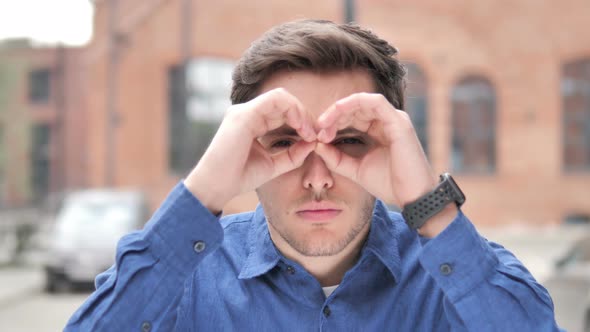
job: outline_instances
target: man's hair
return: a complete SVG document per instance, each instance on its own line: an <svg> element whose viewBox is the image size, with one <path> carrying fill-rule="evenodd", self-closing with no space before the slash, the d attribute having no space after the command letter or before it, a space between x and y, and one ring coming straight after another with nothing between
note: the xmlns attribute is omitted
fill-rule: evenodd
<svg viewBox="0 0 590 332"><path fill-rule="evenodd" d="M325 20L299 20L277 26L268 31L249 48L242 56L234 70L231 97L232 104L244 103L256 97L262 84L272 75L280 70L308 70L316 72L326 72L340 70L365 69L372 76L377 92L383 94L394 107L400 110L404 109L405 69L396 57L397 49L371 32L362 28L355 24L339 24Z"/></svg>

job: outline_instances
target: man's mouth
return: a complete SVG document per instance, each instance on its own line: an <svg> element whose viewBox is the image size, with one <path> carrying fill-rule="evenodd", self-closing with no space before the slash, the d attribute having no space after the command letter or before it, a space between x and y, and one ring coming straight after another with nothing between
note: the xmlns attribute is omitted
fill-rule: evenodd
<svg viewBox="0 0 590 332"><path fill-rule="evenodd" d="M299 217L307 221L314 222L324 222L329 221L339 215L343 211L333 203L325 202L311 202L305 204L298 209L296 213Z"/></svg>

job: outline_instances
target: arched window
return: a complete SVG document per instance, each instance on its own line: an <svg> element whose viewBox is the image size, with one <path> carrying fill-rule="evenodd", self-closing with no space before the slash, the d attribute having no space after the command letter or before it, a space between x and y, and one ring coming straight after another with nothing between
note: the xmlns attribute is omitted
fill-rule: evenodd
<svg viewBox="0 0 590 332"><path fill-rule="evenodd" d="M428 155L427 113L428 111L428 87L426 77L420 67L413 63L404 63L407 70L407 84L405 100L405 111L409 114L419 139L426 154Z"/></svg>
<svg viewBox="0 0 590 332"><path fill-rule="evenodd" d="M563 162L565 171L571 171L590 170L590 58L573 62L563 65L562 69L561 92L562 96L563 118Z"/></svg>
<svg viewBox="0 0 590 332"><path fill-rule="evenodd" d="M468 76L459 81L452 91L452 124L453 128L452 143L452 166L455 171L474 173L494 173L496 160L495 153L496 109L496 96L493 86L486 78L478 76Z"/></svg>

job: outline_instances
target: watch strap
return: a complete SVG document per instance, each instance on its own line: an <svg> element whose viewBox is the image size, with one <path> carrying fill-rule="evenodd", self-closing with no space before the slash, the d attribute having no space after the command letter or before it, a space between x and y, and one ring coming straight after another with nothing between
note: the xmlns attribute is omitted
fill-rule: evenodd
<svg viewBox="0 0 590 332"><path fill-rule="evenodd" d="M459 188L449 174L446 173L441 176L441 181L434 190L421 197L417 200L404 206L402 214L406 222L411 229L418 229L428 220L442 210L443 210L446 205L453 202L459 207L464 203L465 197Z"/></svg>

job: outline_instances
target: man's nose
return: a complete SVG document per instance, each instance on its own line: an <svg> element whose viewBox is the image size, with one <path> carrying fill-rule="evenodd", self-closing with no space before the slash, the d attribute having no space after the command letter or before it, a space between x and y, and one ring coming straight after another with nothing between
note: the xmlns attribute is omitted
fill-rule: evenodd
<svg viewBox="0 0 590 332"><path fill-rule="evenodd" d="M319 193L323 190L329 189L334 185L334 180L331 171L327 168L325 163L321 157L314 152L311 152L307 157L302 167L304 171L303 178L303 184L304 188L313 190Z"/></svg>

